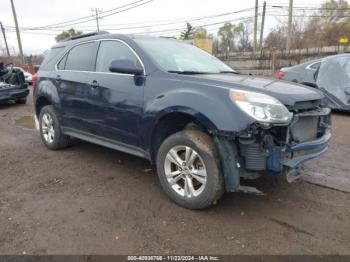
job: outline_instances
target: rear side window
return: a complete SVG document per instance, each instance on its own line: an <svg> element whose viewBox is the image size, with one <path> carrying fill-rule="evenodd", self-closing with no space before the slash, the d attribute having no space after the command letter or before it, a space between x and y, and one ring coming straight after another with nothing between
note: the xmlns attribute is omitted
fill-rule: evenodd
<svg viewBox="0 0 350 262"><path fill-rule="evenodd" d="M40 71L54 70L54 66L59 58L62 54L65 48L66 47L62 46L60 47L52 48L45 56L45 57L40 67Z"/></svg>
<svg viewBox="0 0 350 262"><path fill-rule="evenodd" d="M112 61L115 60L127 59L132 61L136 64L140 64L140 63L137 57L130 48L123 43L118 41L102 41L99 48L97 57L96 66L96 71L99 72L110 72L109 69L110 66Z"/></svg>
<svg viewBox="0 0 350 262"><path fill-rule="evenodd" d="M318 70L320 66L321 62L317 62L319 63L315 63L310 66L311 69Z"/></svg>
<svg viewBox="0 0 350 262"><path fill-rule="evenodd" d="M66 70L87 71L92 71L92 63L95 53L95 42L89 42L91 43L86 43L78 45L74 47L69 51L67 59L65 62L65 66L64 69Z"/></svg>
<svg viewBox="0 0 350 262"><path fill-rule="evenodd" d="M60 61L57 65L57 69L59 70L63 70L65 67L66 62L68 55L67 53Z"/></svg>

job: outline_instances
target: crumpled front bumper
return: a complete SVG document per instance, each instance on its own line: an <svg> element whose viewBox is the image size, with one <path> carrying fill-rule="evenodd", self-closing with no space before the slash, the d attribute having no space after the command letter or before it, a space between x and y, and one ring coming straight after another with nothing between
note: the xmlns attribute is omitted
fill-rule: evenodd
<svg viewBox="0 0 350 262"><path fill-rule="evenodd" d="M331 110L327 108L323 108L323 109L300 114L299 114L295 120L296 123L300 118L305 117L314 117L318 118L318 128L323 127L323 135L315 139L297 143L293 142L283 147L276 147L271 150L267 159L267 171L280 172L286 169L291 170L295 170L299 168L303 163L307 161L315 158L323 154L328 150L331 138L330 126L331 126L330 116ZM303 132L307 133L308 129L303 128L298 134L300 137L300 133ZM292 123L288 132L290 132L293 125Z"/></svg>
<svg viewBox="0 0 350 262"><path fill-rule="evenodd" d="M328 130L323 136L316 140L306 142L294 145L294 146L287 147L281 162L285 166L293 169L296 168L306 161L313 159L321 155L327 151L329 147L329 145L331 138L331 134Z"/></svg>

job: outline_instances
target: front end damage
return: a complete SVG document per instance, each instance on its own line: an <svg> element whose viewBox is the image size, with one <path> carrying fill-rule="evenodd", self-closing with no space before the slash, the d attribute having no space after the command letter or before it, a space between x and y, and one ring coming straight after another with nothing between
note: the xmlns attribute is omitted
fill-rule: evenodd
<svg viewBox="0 0 350 262"><path fill-rule="evenodd" d="M242 186L239 179L255 179L266 173L279 174L285 175L288 181L291 182L299 177L303 174L302 167L303 163L319 156L327 151L331 137L330 128L331 121L330 116L331 110L327 108L321 108L317 107L309 109L296 109L290 110L294 115L292 120L287 126L267 125L255 123L239 133L235 134L229 133L221 133L215 135L215 140L220 152L225 182L225 188L227 192L240 192L260 194L261 192L255 188Z"/></svg>
<svg viewBox="0 0 350 262"><path fill-rule="evenodd" d="M2 63L0 61L0 102L3 101L13 100L16 101L21 99L25 99L28 96L29 92L28 86L25 82L25 79L23 74L21 70L15 69L10 65L6 65L6 66Z"/></svg>

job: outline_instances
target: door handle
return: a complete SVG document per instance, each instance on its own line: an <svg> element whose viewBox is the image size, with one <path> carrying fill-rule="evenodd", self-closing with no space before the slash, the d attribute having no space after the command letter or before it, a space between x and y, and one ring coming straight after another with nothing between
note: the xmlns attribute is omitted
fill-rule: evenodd
<svg viewBox="0 0 350 262"><path fill-rule="evenodd" d="M56 82L60 82L61 80L61 76L59 75L57 75L55 79Z"/></svg>
<svg viewBox="0 0 350 262"><path fill-rule="evenodd" d="M99 87L99 85L97 81L95 80L93 80L92 85L93 88L95 88Z"/></svg>

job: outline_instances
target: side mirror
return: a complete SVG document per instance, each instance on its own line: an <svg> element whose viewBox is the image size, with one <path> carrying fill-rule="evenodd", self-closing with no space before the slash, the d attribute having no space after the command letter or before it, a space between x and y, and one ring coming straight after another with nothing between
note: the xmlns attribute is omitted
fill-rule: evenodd
<svg viewBox="0 0 350 262"><path fill-rule="evenodd" d="M142 68L134 63L132 60L125 59L122 59L118 60L113 60L109 68L110 71L116 73L132 74L135 75L142 75L143 73L143 68Z"/></svg>

